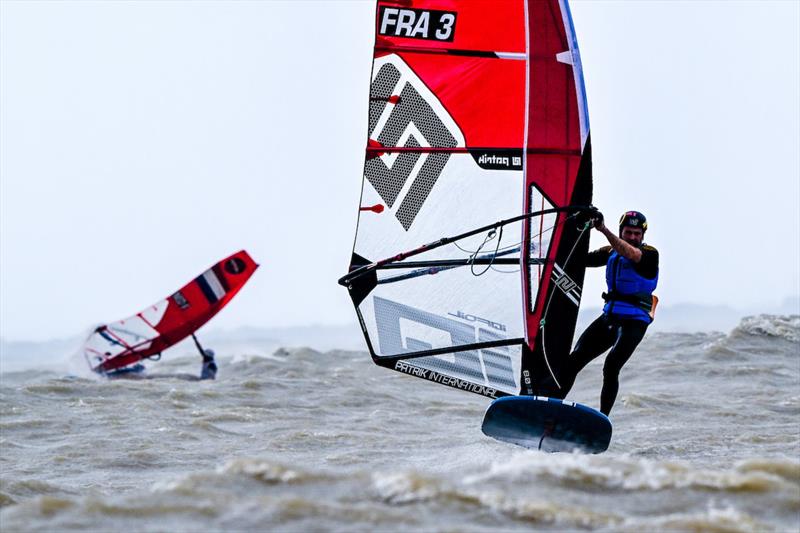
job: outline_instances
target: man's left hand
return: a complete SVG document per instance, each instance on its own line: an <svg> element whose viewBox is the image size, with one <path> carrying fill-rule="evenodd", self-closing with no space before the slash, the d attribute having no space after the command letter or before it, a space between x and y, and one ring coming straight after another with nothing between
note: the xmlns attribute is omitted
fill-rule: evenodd
<svg viewBox="0 0 800 533"><path fill-rule="evenodd" d="M595 229L602 231L604 227L604 219L603 215L599 210L595 210L593 214L592 223Z"/></svg>

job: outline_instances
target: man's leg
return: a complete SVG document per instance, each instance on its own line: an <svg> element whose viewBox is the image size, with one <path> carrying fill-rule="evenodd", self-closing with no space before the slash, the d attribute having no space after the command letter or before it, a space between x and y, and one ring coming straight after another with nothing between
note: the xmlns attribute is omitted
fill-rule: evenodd
<svg viewBox="0 0 800 533"><path fill-rule="evenodd" d="M577 342L575 350L568 357L563 371L559 378L560 389L558 397L563 398L569 393L579 372L590 362L611 347L616 339L616 331L607 321L605 315L601 316L588 326Z"/></svg>
<svg viewBox="0 0 800 533"><path fill-rule="evenodd" d="M617 326L618 335L616 342L606 358L603 371L603 385L601 393L601 412L608 415L615 402L619 386L619 373L643 338L649 324L636 320L627 320L621 325Z"/></svg>

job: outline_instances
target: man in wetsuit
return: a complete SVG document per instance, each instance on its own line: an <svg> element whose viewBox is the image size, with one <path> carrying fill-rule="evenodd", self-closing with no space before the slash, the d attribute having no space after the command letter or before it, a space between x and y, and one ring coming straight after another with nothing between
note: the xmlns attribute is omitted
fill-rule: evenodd
<svg viewBox="0 0 800 533"><path fill-rule="evenodd" d="M200 378L201 380L210 379L215 379L216 375L218 369L214 359L215 354L212 349L204 349L199 342L196 336L192 333L192 337L202 357L202 364Z"/></svg>
<svg viewBox="0 0 800 533"><path fill-rule="evenodd" d="M562 388L560 392L562 398L569 392L578 373L591 361L610 348L604 364L600 411L609 415L617 395L619 386L619 373L643 338L648 326L652 322L656 299L652 294L657 285L659 265L659 254L655 248L642 242L648 225L645 216L638 211L628 211L622 215L619 224L619 237L605 226L601 215L593 221L595 228L606 236L610 245L589 253L586 262L587 267L606 266L606 277L608 292L602 294L605 302L602 315L591 324L580 337L573 352L569 355L561 380Z"/></svg>

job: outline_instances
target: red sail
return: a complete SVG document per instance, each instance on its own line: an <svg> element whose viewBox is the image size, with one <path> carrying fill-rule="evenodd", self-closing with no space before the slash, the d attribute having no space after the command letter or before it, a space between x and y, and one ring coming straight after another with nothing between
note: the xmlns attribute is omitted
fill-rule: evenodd
<svg viewBox="0 0 800 533"><path fill-rule="evenodd" d="M240 251L220 261L165 299L128 318L98 327L84 343L83 352L91 368L98 372L106 372L121 368L157 354L182 340L194 332L225 307L249 279L258 267L246 251Z"/></svg>
<svg viewBox="0 0 800 533"><path fill-rule="evenodd" d="M457 1L435 0L378 0L375 25L376 37L369 104L369 123L361 206L385 205L381 212L361 208L350 271L340 282L348 287L375 363L412 375L489 396L524 393L548 387L557 378L558 362L572 343L589 234L573 206L586 207L592 199L588 119L579 53L566 0Z"/></svg>

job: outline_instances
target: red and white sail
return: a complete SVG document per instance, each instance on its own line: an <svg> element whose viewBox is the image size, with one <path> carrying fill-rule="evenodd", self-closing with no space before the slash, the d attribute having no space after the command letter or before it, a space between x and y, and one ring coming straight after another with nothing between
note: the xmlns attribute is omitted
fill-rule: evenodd
<svg viewBox="0 0 800 533"><path fill-rule="evenodd" d="M258 266L246 251L240 251L220 261L167 298L128 318L100 326L88 337L82 348L83 353L93 371L109 372L132 364L149 357L156 355L190 335L218 313L238 292L253 274Z"/></svg>
<svg viewBox="0 0 800 533"><path fill-rule="evenodd" d="M405 373L488 396L544 391L557 377L559 362L572 342L589 239L585 222L571 206L588 206L591 201L591 166L588 118L580 57L566 0L449 1L445 0L378 0L375 24L376 36L370 92L368 138L359 220L350 271L340 282L349 288L374 362ZM517 222L491 225L512 218Z"/></svg>

